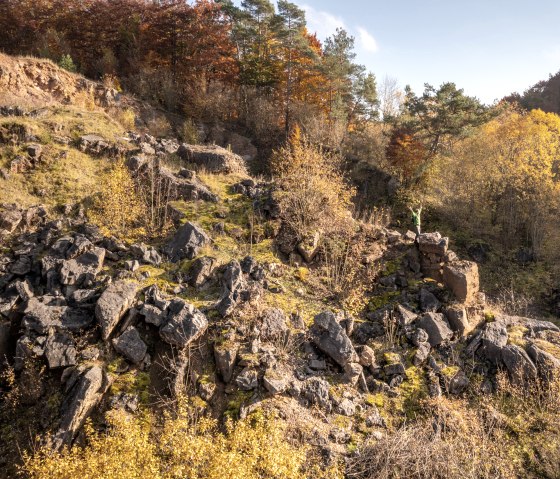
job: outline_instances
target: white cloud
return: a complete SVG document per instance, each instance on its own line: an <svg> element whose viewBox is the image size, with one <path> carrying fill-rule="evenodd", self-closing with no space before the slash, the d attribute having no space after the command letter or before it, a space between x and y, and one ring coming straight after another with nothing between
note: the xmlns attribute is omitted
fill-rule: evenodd
<svg viewBox="0 0 560 479"><path fill-rule="evenodd" d="M319 39L323 40L335 33L337 28L342 28L347 30L345 23L342 19L326 11L317 10L307 4L300 7L305 11L309 33L317 33Z"/></svg>
<svg viewBox="0 0 560 479"><path fill-rule="evenodd" d="M376 39L365 29L361 27L357 27L359 41L361 46L365 51L370 52L377 52L379 48Z"/></svg>

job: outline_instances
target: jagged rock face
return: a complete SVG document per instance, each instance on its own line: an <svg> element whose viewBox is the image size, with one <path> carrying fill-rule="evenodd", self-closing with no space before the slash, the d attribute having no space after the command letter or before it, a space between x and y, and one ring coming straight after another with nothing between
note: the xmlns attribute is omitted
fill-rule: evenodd
<svg viewBox="0 0 560 479"><path fill-rule="evenodd" d="M95 310L95 315L102 329L102 336L104 340L108 339L116 326L125 313L132 305L137 293L139 286L136 282L118 281L108 286L106 290L101 295L97 302Z"/></svg>
<svg viewBox="0 0 560 479"><path fill-rule="evenodd" d="M22 324L26 329L34 331L40 334L47 334L49 329L53 327L62 330L67 330L72 332L76 332L81 330L92 324L94 318L90 311L77 308L72 308L67 306L63 298L46 295L32 298L28 301L23 311L24 315Z"/></svg>
<svg viewBox="0 0 560 479"><path fill-rule="evenodd" d="M195 145L181 144L177 151L177 155L184 160L206 169L207 171L215 173L230 173L247 174L247 172L243 158L225 149L215 145Z"/></svg>
<svg viewBox="0 0 560 479"><path fill-rule="evenodd" d="M62 419L59 429L54 438L53 445L57 450L64 446L70 445L77 433L91 412L99 402L108 387L108 380L102 368L98 366L93 366L84 371L76 377L71 377L68 381L66 387L68 395L62 405Z"/></svg>
<svg viewBox="0 0 560 479"><path fill-rule="evenodd" d="M128 329L121 335L117 338L113 339L112 343L116 351L121 354L131 362L136 364L141 362L145 357L147 350L147 346L141 338L137 329L133 327Z"/></svg>
<svg viewBox="0 0 560 479"><path fill-rule="evenodd" d="M347 335L345 330L338 322L335 315L330 312L323 312L314 317L314 323L310 329L311 338L316 346L335 361L343 368L350 363L359 363L359 357L355 350L351 341Z"/></svg>
<svg viewBox="0 0 560 479"><path fill-rule="evenodd" d="M446 287L452 291L458 300L465 303L473 302L479 290L479 278L478 267L476 263L469 261L455 261L445 265L443 269L443 280Z"/></svg>
<svg viewBox="0 0 560 479"><path fill-rule="evenodd" d="M166 252L173 263L185 259L193 259L204 246L210 243L210 238L200 227L190 222L189 222L179 228L172 240L166 245Z"/></svg>
<svg viewBox="0 0 560 479"><path fill-rule="evenodd" d="M425 313L418 321L418 326L426 331L429 337L428 341L432 347L438 346L439 344L452 338L453 334L447 323L443 314L435 313Z"/></svg>
<svg viewBox="0 0 560 479"><path fill-rule="evenodd" d="M206 330L208 326L207 317L191 304L179 299L174 299L169 306L168 320L159 330L160 337L169 344L182 348L186 347L190 343L202 335Z"/></svg>

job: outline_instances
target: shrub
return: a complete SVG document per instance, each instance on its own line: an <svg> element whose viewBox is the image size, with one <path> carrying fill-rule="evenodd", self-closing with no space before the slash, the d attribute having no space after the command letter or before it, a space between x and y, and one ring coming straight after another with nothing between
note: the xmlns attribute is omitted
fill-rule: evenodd
<svg viewBox="0 0 560 479"><path fill-rule="evenodd" d="M216 421L196 415L191 409L182 407L174 418L168 415L163 422L145 421L115 411L107 416L109 427L105 433L95 432L91 426L86 428L87 445L64 450L60 453L55 453L44 447L33 455L25 454L22 470L30 479L48 478L55 479L68 479L78 477L85 479L121 478L126 479L145 477L156 479L304 479L308 477L342 479L340 474L334 466L323 470L313 461L308 461L308 447L297 447L287 442L284 428L274 419L256 415L237 423L227 422L225 433L218 430Z"/></svg>
<svg viewBox="0 0 560 479"><path fill-rule="evenodd" d="M107 232L121 237L125 235L130 234L130 230L137 226L143 212L142 204L141 200L136 191L136 186L130 174L123 161L120 160L113 164L107 172L103 174L100 180L101 186L101 191L94 200L92 209L89 212L90 219Z"/></svg>
<svg viewBox="0 0 560 479"><path fill-rule="evenodd" d="M296 233L300 240L317 231L322 231L327 234L345 230L349 225L351 218L349 209L354 191L346 182L340 168L341 159L337 156L326 152L320 147L313 145L296 127L287 145L274 152L271 160L272 172L277 176L280 189L278 196L284 221Z"/></svg>
<svg viewBox="0 0 560 479"><path fill-rule="evenodd" d="M58 64L60 67L70 72L76 72L77 68L72 58L69 54L64 54L61 58Z"/></svg>

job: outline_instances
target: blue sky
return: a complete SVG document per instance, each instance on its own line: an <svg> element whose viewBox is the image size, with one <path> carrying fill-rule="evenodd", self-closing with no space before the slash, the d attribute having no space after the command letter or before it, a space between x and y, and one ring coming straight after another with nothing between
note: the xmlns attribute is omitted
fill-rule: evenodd
<svg viewBox="0 0 560 479"><path fill-rule="evenodd" d="M560 70L560 0L373 0L369 1L351 0L294 0L306 10L309 29L317 32L321 40L333 33L338 25L343 27L356 38L358 61L374 72L379 81L386 75L396 78L401 86L410 84L417 93L422 92L425 81L437 86L446 81L453 81L467 93L489 103L514 91L522 91L537 82Z"/></svg>

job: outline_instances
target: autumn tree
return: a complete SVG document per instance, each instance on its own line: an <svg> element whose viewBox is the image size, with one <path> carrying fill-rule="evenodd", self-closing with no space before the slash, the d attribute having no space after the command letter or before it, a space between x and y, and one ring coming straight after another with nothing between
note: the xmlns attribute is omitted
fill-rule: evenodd
<svg viewBox="0 0 560 479"><path fill-rule="evenodd" d="M528 114L509 109L500 116L479 128L471 137L459 142L452 157L442 157L437 163L437 182L432 183L431 188L447 216L463 228L477 234L496 235L505 249L521 245L530 247L536 257L555 248L555 232L559 226L558 217L560 202L560 180L558 166L560 155L560 116L535 109Z"/></svg>

